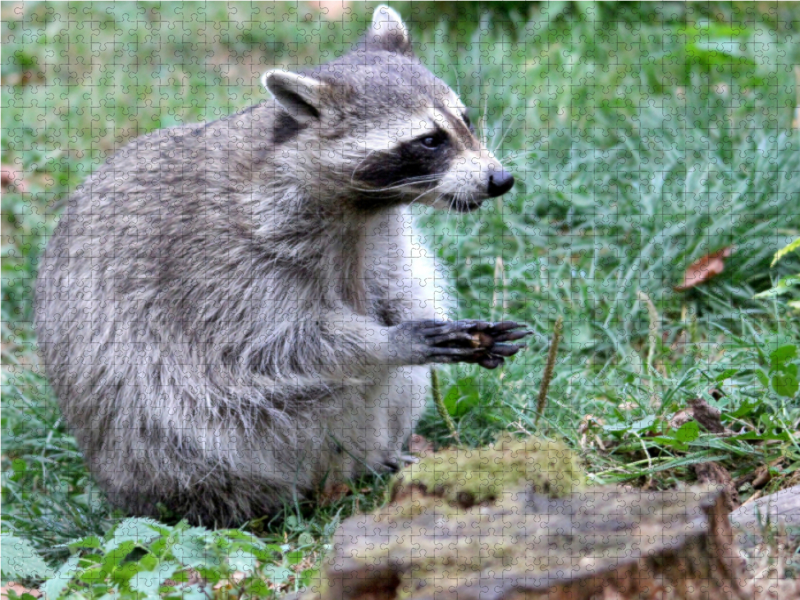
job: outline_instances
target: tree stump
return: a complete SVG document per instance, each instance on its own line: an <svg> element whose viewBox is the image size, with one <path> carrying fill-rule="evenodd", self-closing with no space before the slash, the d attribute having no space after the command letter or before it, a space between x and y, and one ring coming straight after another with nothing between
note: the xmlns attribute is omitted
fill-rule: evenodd
<svg viewBox="0 0 800 600"><path fill-rule="evenodd" d="M408 598L419 600L506 600L565 599L578 600L643 598L725 600L745 597L736 579L741 567L721 489L704 486L657 492L629 491L614 487L548 486L542 476L547 466L574 464L559 446L535 441L524 447L507 443L478 452L479 463L500 468L506 487L499 491L486 476L476 478L493 491L483 496L472 489L466 497L440 475L431 479L432 459L438 459L439 474L449 464L464 465L435 455L403 471L393 502L372 514L350 518L336 530L332 554L323 562L319 584L298 596L305 600L384 600ZM510 455L535 476L518 478L500 467ZM475 479L465 471L455 471L453 476L463 484ZM551 477L563 480L563 474L553 469Z"/></svg>
<svg viewBox="0 0 800 600"><path fill-rule="evenodd" d="M776 525L780 528L789 527L796 529L800 524L800 484L747 503L730 513L730 520L735 527L746 533L741 539L740 545L747 545L754 540L759 540L763 525L768 523Z"/></svg>

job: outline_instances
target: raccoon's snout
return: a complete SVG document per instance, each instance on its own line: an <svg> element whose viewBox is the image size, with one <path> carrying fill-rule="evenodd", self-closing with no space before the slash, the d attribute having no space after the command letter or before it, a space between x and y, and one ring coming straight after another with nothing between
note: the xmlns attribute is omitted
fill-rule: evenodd
<svg viewBox="0 0 800 600"><path fill-rule="evenodd" d="M489 176L489 182L487 188L488 197L497 197L502 195L509 191L513 186L515 181L513 175L503 169L498 172L492 172Z"/></svg>

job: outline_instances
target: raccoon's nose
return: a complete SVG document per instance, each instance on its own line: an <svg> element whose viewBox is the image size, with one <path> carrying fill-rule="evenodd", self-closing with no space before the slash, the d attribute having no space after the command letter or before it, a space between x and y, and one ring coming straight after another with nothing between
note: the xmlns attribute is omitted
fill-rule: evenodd
<svg viewBox="0 0 800 600"><path fill-rule="evenodd" d="M514 178L512 174L503 169L498 172L494 172L490 174L487 190L489 197L497 197L509 191L514 186Z"/></svg>

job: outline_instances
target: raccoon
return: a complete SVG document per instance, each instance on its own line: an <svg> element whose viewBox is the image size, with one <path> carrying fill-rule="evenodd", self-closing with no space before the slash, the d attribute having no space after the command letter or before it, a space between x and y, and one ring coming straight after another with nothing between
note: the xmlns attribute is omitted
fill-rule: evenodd
<svg viewBox="0 0 800 600"><path fill-rule="evenodd" d="M448 321L437 316L433 260L415 244L410 205L415 202L441 209L468 212L511 189L515 179L475 137L463 102L414 57L406 26L391 8L380 6L364 38L347 55L300 74L275 69L261 79L272 98L221 120L154 131L123 146L72 194L42 259L36 290L36 327L45 369L90 470L112 504L134 515L175 516L206 525L230 526L277 511L287 501L360 474L397 468L404 444L425 406L431 363L472 362L492 369L517 352L527 331L517 322Z"/></svg>

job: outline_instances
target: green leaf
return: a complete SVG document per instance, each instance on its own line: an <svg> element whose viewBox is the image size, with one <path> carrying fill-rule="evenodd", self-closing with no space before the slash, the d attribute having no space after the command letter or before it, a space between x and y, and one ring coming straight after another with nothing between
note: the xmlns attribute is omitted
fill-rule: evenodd
<svg viewBox="0 0 800 600"><path fill-rule="evenodd" d="M78 581L92 585L93 584L100 583L106 580L107 572L100 566L93 566L89 568L84 569L77 573L76 573Z"/></svg>
<svg viewBox="0 0 800 600"><path fill-rule="evenodd" d="M37 596L35 596L29 592L24 592L20 595L12 588L7 588L6 592L8 600L37 600Z"/></svg>
<svg viewBox="0 0 800 600"><path fill-rule="evenodd" d="M156 568L159 563L159 559L149 553L136 560L126 560L114 570L111 578L114 583L119 584L128 584L131 579L135 577L138 573L150 571Z"/></svg>
<svg viewBox="0 0 800 600"><path fill-rule="evenodd" d="M796 357L798 353L797 348L794 344L788 344L778 348L771 353L770 354L770 359L772 366L781 365Z"/></svg>
<svg viewBox="0 0 800 600"><path fill-rule="evenodd" d="M43 592L46 600L57 600L75 574L79 569L80 557L76 556L72 556L59 568L55 575L46 581L42 587Z"/></svg>
<svg viewBox="0 0 800 600"><path fill-rule="evenodd" d="M797 356L797 346L789 344L779 347L770 354L770 363L772 369L779 369L789 361Z"/></svg>
<svg viewBox="0 0 800 600"><path fill-rule="evenodd" d="M641 433L650 431L655 423L657 419L655 415L651 415L638 420L630 424L629 429Z"/></svg>
<svg viewBox="0 0 800 600"><path fill-rule="evenodd" d="M173 575L181 566L174 562L163 562L156 569L152 570L139 572L136 576L131 579L130 585L133 590L143 593L148 598L159 599L158 591L167 579L170 579Z"/></svg>
<svg viewBox="0 0 800 600"><path fill-rule="evenodd" d="M102 562L102 567L105 572L109 574L119 567L128 555L133 551L136 546L134 541L129 540L118 544L114 548L114 549L106 553Z"/></svg>
<svg viewBox="0 0 800 600"><path fill-rule="evenodd" d="M213 532L227 539L234 541L239 541L251 544L257 544L262 545L262 542L254 535L245 531L234 529L230 529ZM194 531L201 528L194 528L191 530L194 536ZM207 539L207 534L212 532L206 532L204 539Z"/></svg>
<svg viewBox="0 0 800 600"><path fill-rule="evenodd" d="M307 532L302 532L298 538L298 546L310 546L314 544L315 540L313 535Z"/></svg>
<svg viewBox="0 0 800 600"><path fill-rule="evenodd" d="M688 447L687 444L671 436L654 436L646 438L650 447L661 448L668 446L677 450L685 451Z"/></svg>
<svg viewBox="0 0 800 600"><path fill-rule="evenodd" d="M717 382L721 382L739 373L739 369L728 369L716 376L715 381Z"/></svg>
<svg viewBox="0 0 800 600"><path fill-rule="evenodd" d="M651 415L635 421L633 422L621 422L605 425L603 427L603 431L610 433L624 433L629 431L633 431L640 434L650 432L657 420L657 416Z"/></svg>
<svg viewBox="0 0 800 600"><path fill-rule="evenodd" d="M744 433L728 438L731 442L738 440L758 440L762 441L773 440L778 440L786 442L792 442L792 428L790 423L785 422L773 413L765 413L760 415L757 421L757 430Z"/></svg>
<svg viewBox="0 0 800 600"><path fill-rule="evenodd" d="M309 587L313 583L317 583L320 576L319 568L313 567L303 571L300 575L299 581L300 587L305 588Z"/></svg>
<svg viewBox="0 0 800 600"><path fill-rule="evenodd" d="M686 450L688 444L696 440L700 434L699 424L695 421L689 421L676 430L671 430L668 434L661 436L656 436L646 439L650 443L661 444L670 446L679 450Z"/></svg>
<svg viewBox="0 0 800 600"><path fill-rule="evenodd" d="M448 390L443 400L448 413L453 417L460 417L466 414L473 408L480 405L481 399L478 386L474 377L466 377Z"/></svg>
<svg viewBox="0 0 800 600"><path fill-rule="evenodd" d="M797 374L797 365L790 365L783 370L773 375L772 380L772 386L776 393L784 397L791 398L797 393L799 388ZM792 369L789 367L795 367Z"/></svg>
<svg viewBox="0 0 800 600"><path fill-rule="evenodd" d="M258 565L256 557L250 553L239 549L234 551L228 556L227 561L232 570L247 573L252 572Z"/></svg>
<svg viewBox="0 0 800 600"><path fill-rule="evenodd" d="M27 469L27 463L24 459L17 458L12 461L12 468L15 475L20 475L24 474Z"/></svg>
<svg viewBox="0 0 800 600"><path fill-rule="evenodd" d="M794 251L800 251L800 237L775 253L771 266L772 268L780 260L785 256L790 253Z"/></svg>
<svg viewBox="0 0 800 600"><path fill-rule="evenodd" d="M251 578L246 581L245 591L248 597L255 598L266 598L275 597L275 593L271 591L263 580L256 578Z"/></svg>
<svg viewBox="0 0 800 600"><path fill-rule="evenodd" d="M139 545L143 546L160 537L163 534L157 530L152 526L157 525L160 529L165 526L151 519L139 518L130 518L123 521L114 529L113 536L104 546L104 551L107 553L114 551L117 547L127 542L133 542L134 545Z"/></svg>
<svg viewBox="0 0 800 600"><path fill-rule="evenodd" d="M759 381L766 390L770 390L770 384L769 379L766 373L764 373L760 368L755 371L757 377Z"/></svg>
<svg viewBox="0 0 800 600"><path fill-rule="evenodd" d="M761 403L755 400L744 399L739 405L736 410L731 413L731 417L738 419L742 418L752 413L756 409L761 408ZM762 375L764 374L759 371Z"/></svg>
<svg viewBox="0 0 800 600"><path fill-rule="evenodd" d="M776 440L789 443L793 442L791 434L784 430L779 432L772 429L765 432L760 432L752 431L734 436L728 439L733 440L755 440L762 441Z"/></svg>
<svg viewBox="0 0 800 600"><path fill-rule="evenodd" d="M209 564L209 559L211 559L212 564L219 565L220 563L216 556L208 554L206 543L200 539L194 537L187 539L183 537L172 546L172 556L181 564L185 566L195 568Z"/></svg>
<svg viewBox="0 0 800 600"><path fill-rule="evenodd" d="M770 289L755 295L754 298L761 299L774 297L788 293L794 290L796 286L800 286L800 274L789 276L782 278Z"/></svg>
<svg viewBox="0 0 800 600"><path fill-rule="evenodd" d="M0 560L3 581L26 579L39 579L47 577L53 572L46 564L29 541L10 534L1 534L0 539L0 549L2 553Z"/></svg>
<svg viewBox="0 0 800 600"><path fill-rule="evenodd" d="M306 556L306 552L299 550L296 550L289 552L285 555L284 560L289 566L293 566L299 564Z"/></svg>
<svg viewBox="0 0 800 600"><path fill-rule="evenodd" d="M203 579L212 587L218 583L223 579L223 575L218 567L210 568L206 566L200 566L195 569L202 579Z"/></svg>
<svg viewBox="0 0 800 600"><path fill-rule="evenodd" d="M714 454L714 450L704 450L686 456L667 461L652 468L637 469L628 473L629 476L634 477L645 474L659 472L706 462L720 461L731 457L726 454Z"/></svg>
<svg viewBox="0 0 800 600"><path fill-rule="evenodd" d="M100 549L102 546L102 541L99 537L95 536L88 536L69 543L68 547L73 550L84 549Z"/></svg>
<svg viewBox="0 0 800 600"><path fill-rule="evenodd" d="M699 424L695 421L690 421L683 424L674 434L674 438L684 443L689 443L697 439L700 435Z"/></svg>

